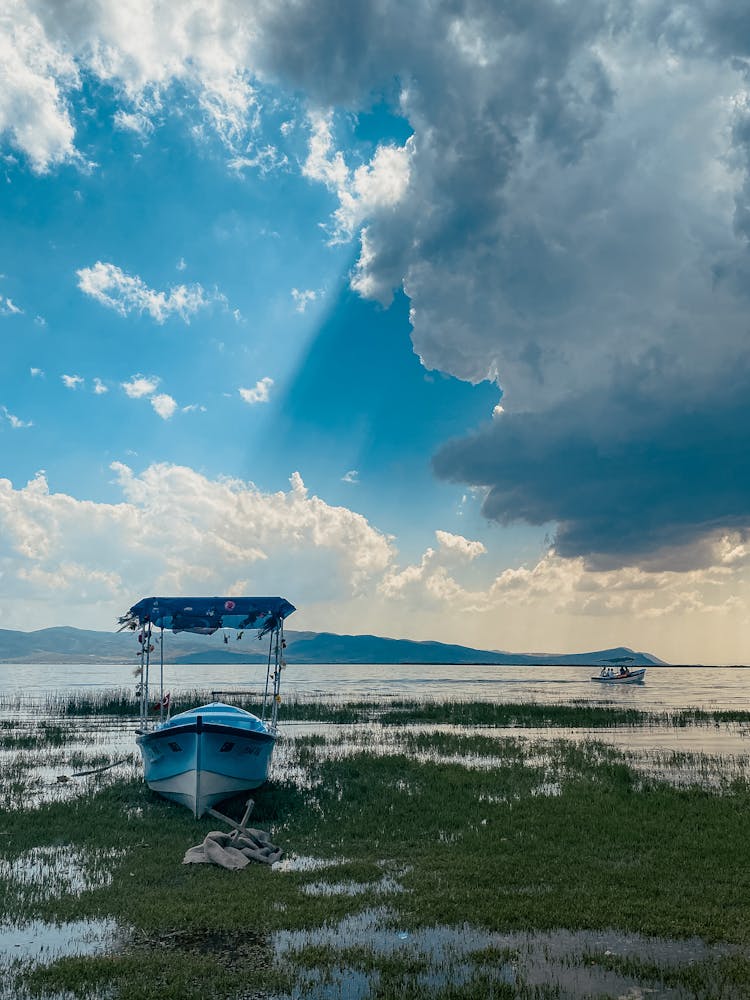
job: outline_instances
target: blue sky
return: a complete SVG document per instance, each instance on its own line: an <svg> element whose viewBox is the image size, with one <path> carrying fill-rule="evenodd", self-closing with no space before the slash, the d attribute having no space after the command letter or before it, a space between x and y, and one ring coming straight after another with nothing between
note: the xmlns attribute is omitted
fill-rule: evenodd
<svg viewBox="0 0 750 1000"><path fill-rule="evenodd" d="M727 32L722 7L694 5L681 21L656 2L626 12L593 0L570 9L542 0L524 6L416 3L406 31L389 3L353 4L344 19L333 2L260 5L251 12L230 0L184 4L170 15L150 0L121 9L86 0L72 10L29 0L16 5L0 30L7 84L0 98L0 339L0 627L21 628L67 623L103 628L144 592L279 592L299 606L298 627L440 639L493 648L563 652L625 644L677 661L735 662L748 659L748 396L747 331L750 96L742 62L750 55L750 26Z"/></svg>

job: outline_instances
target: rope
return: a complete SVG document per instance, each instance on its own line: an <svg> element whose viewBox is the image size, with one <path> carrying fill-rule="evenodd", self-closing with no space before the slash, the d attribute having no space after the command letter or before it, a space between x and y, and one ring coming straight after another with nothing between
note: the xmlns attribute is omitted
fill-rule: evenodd
<svg viewBox="0 0 750 1000"><path fill-rule="evenodd" d="M124 763L129 762L130 758L128 757L98 768L74 773L71 775L57 775L57 782L64 782L72 778L84 776L87 776L105 771Z"/></svg>

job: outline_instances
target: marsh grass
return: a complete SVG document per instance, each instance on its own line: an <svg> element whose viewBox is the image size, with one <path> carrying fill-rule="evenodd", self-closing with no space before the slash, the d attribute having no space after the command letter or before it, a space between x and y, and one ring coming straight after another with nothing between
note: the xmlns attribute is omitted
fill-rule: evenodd
<svg viewBox="0 0 750 1000"><path fill-rule="evenodd" d="M742 997L750 994L750 928L747 917L750 876L745 856L750 786L739 776L721 796L703 786L677 787L637 769L634 757L598 743L552 739L542 750L517 738L486 737L470 733L428 733L388 728L389 753L377 753L378 732L362 733L363 743L339 754L349 735L299 737L285 749L290 770L307 774L304 784L282 776L257 793L253 821L289 852L330 862L330 867L271 871L258 865L236 874L204 865L181 866L182 854L217 824L212 818L195 822L187 811L158 798L134 775L89 785L74 799L0 810L0 919L61 922L112 919L123 929L123 948L109 955L71 956L25 969L22 979L32 996L65 991L73 995L192 1000L200 997L319 996L326 983L327 996L395 997L553 997L555 983L534 984L524 972L524 957L471 945L444 969L436 951L374 946L373 940L432 940L441 928L476 927L486 934L617 928L657 939L698 937L736 950L693 966L603 955L571 956L573 966L585 962L648 988L675 987L686 997ZM56 853L89 860L94 876L82 887L59 879L54 893L43 893L34 878L12 874ZM351 940L342 940L338 930L369 912L378 916ZM357 894L318 891L320 884L357 884ZM460 762L468 754L491 760L491 766L470 768ZM299 932L301 945L279 952L279 939ZM241 797L222 806L229 815L240 817L244 803ZM552 782L557 794L537 794Z"/></svg>
<svg viewBox="0 0 750 1000"><path fill-rule="evenodd" d="M750 723L750 711L705 710L693 708L659 712L592 704L589 700L576 700L569 704L546 705L534 702L513 704L484 701L444 701L433 699L392 699L349 700L291 695L282 702L280 722L318 722L347 725L375 722L383 725L432 724L485 727L519 727L604 728L630 726L676 727L715 726ZM38 719L55 719L48 724L47 741L54 740L56 729L63 740L66 732L59 720L100 717L119 718L134 721L138 715L138 701L133 687L101 690L66 693L50 693L39 700L20 695L0 695L0 712L7 715L22 710L35 714ZM212 691L195 689L176 693L172 703L172 714L212 701ZM222 698L257 714L261 711L260 697L233 696L230 692L222 692Z"/></svg>

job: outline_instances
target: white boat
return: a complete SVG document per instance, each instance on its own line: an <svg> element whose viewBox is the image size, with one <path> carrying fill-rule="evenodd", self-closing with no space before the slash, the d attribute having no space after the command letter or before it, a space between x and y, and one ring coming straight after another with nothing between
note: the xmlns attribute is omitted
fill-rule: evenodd
<svg viewBox="0 0 750 1000"><path fill-rule="evenodd" d="M592 681L609 684L634 684L643 683L645 679L646 668L634 668L623 667L617 670L612 667L603 667L599 675L590 677Z"/></svg>
<svg viewBox="0 0 750 1000"><path fill-rule="evenodd" d="M145 781L152 790L189 808L197 818L227 797L256 788L266 781L277 734L277 718L281 672L284 665L283 621L295 608L282 598L219 597L215 598L145 598L131 608L120 620L122 628L137 630L140 647L140 724L136 741L142 754ZM237 707L216 701L169 717L170 697L164 693L163 666L164 628L210 635L219 629L256 630L260 636L270 634L270 641L264 698L260 717ZM159 722L150 722L150 668L155 638L160 646L160 693L156 708L159 713ZM157 640L154 629L162 633Z"/></svg>

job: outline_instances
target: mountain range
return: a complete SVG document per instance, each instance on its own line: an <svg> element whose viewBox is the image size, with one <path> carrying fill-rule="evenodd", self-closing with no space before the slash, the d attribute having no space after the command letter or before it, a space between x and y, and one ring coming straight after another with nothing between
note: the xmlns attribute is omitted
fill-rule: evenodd
<svg viewBox="0 0 750 1000"><path fill-rule="evenodd" d="M291 664L353 664L362 663L421 664L578 665L616 663L626 660L632 665L646 666L662 663L657 657L622 646L589 652L561 654L522 653L478 649L456 644L388 638L368 635L338 635L331 632L285 631L287 661ZM0 629L0 663L133 663L141 650L133 632L115 633L94 631L62 626L28 632ZM184 633L165 635L164 661L171 663L265 663L268 656L268 640L257 642L254 633L246 633L239 642L233 634L220 632L208 637Z"/></svg>

